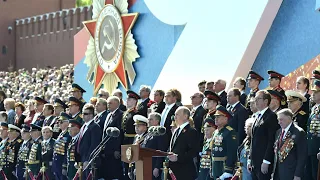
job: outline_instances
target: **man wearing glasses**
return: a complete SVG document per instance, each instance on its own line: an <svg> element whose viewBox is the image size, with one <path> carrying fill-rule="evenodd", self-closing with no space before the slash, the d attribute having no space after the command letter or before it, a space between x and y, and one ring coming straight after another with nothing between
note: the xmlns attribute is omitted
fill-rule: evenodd
<svg viewBox="0 0 320 180"><path fill-rule="evenodd" d="M69 113L71 114L69 114L72 118L73 119L79 121L81 123L83 123L83 121L80 107L81 107L82 102L78 99L75 97L70 97L69 100Z"/></svg>
<svg viewBox="0 0 320 180"><path fill-rule="evenodd" d="M106 90L102 89L101 88L98 92L98 96L99 98L103 98L103 99L107 100L109 96L109 94Z"/></svg>

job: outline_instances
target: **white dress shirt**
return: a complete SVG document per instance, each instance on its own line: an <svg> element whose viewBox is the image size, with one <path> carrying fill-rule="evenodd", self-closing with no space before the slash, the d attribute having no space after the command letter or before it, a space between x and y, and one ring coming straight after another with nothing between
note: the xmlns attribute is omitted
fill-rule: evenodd
<svg viewBox="0 0 320 180"><path fill-rule="evenodd" d="M162 126L164 126L167 116L172 107L176 104L174 102L173 104L167 105L166 106L161 115L161 119L160 124Z"/></svg>

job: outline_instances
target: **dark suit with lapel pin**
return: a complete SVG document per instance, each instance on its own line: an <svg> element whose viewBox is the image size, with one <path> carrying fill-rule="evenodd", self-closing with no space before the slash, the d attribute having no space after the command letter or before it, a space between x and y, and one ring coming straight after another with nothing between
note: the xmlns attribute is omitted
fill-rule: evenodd
<svg viewBox="0 0 320 180"><path fill-rule="evenodd" d="M43 126L51 126L53 121L55 118L56 117L52 115L52 117L51 115L48 119L44 119ZM52 127L53 129L53 126Z"/></svg>
<svg viewBox="0 0 320 180"><path fill-rule="evenodd" d="M229 125L235 130L237 134L238 146L240 146L245 138L246 136L244 129L245 123L245 122L249 117L248 111L246 109L240 102L233 108L231 106L230 112L233 116L234 117L230 120L229 121Z"/></svg>
<svg viewBox="0 0 320 180"><path fill-rule="evenodd" d="M275 133L280 127L278 124L277 115L268 108L261 117L256 119L253 125L252 132L252 142L250 158L252 167L253 165L252 179L255 180L259 179L260 180L270 180L274 158L274 152L273 148L275 137ZM271 164L269 165L268 174L262 174L261 169L261 165L263 162L263 160L269 161Z"/></svg>
<svg viewBox="0 0 320 180"><path fill-rule="evenodd" d="M191 114L193 116L191 116L193 119L195 128L198 132L200 135L203 123L203 118L207 112L203 107L201 104L194 112L194 114L192 109Z"/></svg>
<svg viewBox="0 0 320 180"><path fill-rule="evenodd" d="M303 129L294 123L292 123L289 129L283 139L284 140L280 140L281 132L282 134L282 129L279 129L276 134L276 140L274 144L275 150L274 176L273 180L292 180L296 176L302 178L304 173L304 168L306 164L307 156L307 145L306 134Z"/></svg>
<svg viewBox="0 0 320 180"><path fill-rule="evenodd" d="M122 163L120 158L116 159L113 152L117 151L121 152L121 146L123 138L123 133L121 129L121 125L122 121L123 113L124 112L119 109L118 109L114 112L110 112L108 116L104 125L103 132L103 137L107 136L106 135L106 129L109 127L115 127L119 129L120 131L120 136L116 138L112 138L105 144L104 149L102 153L102 163L103 175L102 173L103 178L107 180L112 179L122 179L123 174L122 167Z"/></svg>
<svg viewBox="0 0 320 180"><path fill-rule="evenodd" d="M244 107L246 105L247 95L243 92L241 92L240 98L240 102Z"/></svg>
<svg viewBox="0 0 320 180"><path fill-rule="evenodd" d="M195 180L197 175L196 168L193 159L197 156L199 149L199 137L197 131L188 124L183 128L181 132L178 136L175 141L172 138L170 145L171 152L172 152L178 155L178 160L175 162L169 162L169 166L178 180Z"/></svg>

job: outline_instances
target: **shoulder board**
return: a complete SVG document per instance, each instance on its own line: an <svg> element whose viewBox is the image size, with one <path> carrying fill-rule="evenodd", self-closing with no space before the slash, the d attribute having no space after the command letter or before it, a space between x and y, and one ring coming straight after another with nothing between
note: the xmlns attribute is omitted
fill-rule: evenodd
<svg viewBox="0 0 320 180"><path fill-rule="evenodd" d="M302 110L298 112L300 113L299 114L303 115L307 114Z"/></svg>
<svg viewBox="0 0 320 180"><path fill-rule="evenodd" d="M79 114L78 117L83 118L83 115L81 114Z"/></svg>
<svg viewBox="0 0 320 180"><path fill-rule="evenodd" d="M20 139L18 139L17 142L20 143L23 141Z"/></svg>
<svg viewBox="0 0 320 180"><path fill-rule="evenodd" d="M228 126L226 126L226 129L230 131L234 130L233 129L232 127Z"/></svg>

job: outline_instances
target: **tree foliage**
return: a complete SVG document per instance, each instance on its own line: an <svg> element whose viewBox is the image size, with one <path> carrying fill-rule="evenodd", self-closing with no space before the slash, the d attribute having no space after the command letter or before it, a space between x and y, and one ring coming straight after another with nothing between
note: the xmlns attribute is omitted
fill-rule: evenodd
<svg viewBox="0 0 320 180"><path fill-rule="evenodd" d="M79 7L92 5L92 1L94 0L76 0L76 7Z"/></svg>

